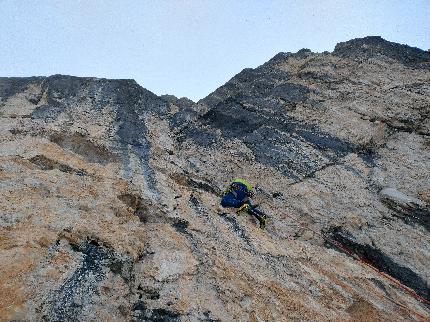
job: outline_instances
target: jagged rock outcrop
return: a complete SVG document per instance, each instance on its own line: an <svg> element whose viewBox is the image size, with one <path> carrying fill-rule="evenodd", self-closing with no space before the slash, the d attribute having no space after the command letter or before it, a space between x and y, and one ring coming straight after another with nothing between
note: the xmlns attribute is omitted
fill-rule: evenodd
<svg viewBox="0 0 430 322"><path fill-rule="evenodd" d="M277 321L300 320L419 320L430 315L429 308L382 276L325 242L321 233L346 246L429 301L429 262L430 144L430 53L386 41L379 37L368 37L338 44L333 53L313 53L309 50L279 54L258 68L246 69L198 103L168 95L159 97L130 80L112 80L63 76L0 79L0 320L42 321ZM219 195L232 177L245 177L257 186L256 200L270 216L267 231L260 230L251 216L238 216L219 206Z"/></svg>

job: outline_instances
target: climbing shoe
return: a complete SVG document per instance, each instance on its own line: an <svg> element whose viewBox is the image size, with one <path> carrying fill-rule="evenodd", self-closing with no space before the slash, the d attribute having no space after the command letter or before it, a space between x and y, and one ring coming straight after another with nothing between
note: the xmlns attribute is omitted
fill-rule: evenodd
<svg viewBox="0 0 430 322"><path fill-rule="evenodd" d="M238 214L236 215L240 215L245 212L246 212L250 209L250 205L246 203L244 204L238 209L236 213Z"/></svg>
<svg viewBox="0 0 430 322"><path fill-rule="evenodd" d="M266 225L267 217L266 215L261 215L258 219L260 223L260 229L265 229Z"/></svg>

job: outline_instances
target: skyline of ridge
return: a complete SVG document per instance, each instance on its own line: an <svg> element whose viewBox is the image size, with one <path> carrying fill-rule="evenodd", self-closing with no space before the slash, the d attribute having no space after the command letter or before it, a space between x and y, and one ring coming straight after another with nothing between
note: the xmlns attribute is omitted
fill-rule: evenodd
<svg viewBox="0 0 430 322"><path fill-rule="evenodd" d="M23 76L63 74L104 78L131 78L158 95L171 94L180 97L189 97L195 101L207 95L245 68L254 68L268 60L279 52L296 52L302 48L308 48L314 52L332 51L337 43L371 35L378 35L389 41L408 45L426 50L430 48L430 2L424 0L414 1L326 1L322 4L317 1L268 1L253 3L246 1L171 1L143 2L132 0L119 3L112 1L35 1L20 2L3 0L1 8L3 15L0 26L4 32L0 34L0 60L5 63L0 66L0 76Z"/></svg>

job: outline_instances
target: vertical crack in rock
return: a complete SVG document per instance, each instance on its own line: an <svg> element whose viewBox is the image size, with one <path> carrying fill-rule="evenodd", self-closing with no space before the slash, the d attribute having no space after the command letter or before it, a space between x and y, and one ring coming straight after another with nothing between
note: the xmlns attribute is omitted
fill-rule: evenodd
<svg viewBox="0 0 430 322"><path fill-rule="evenodd" d="M119 125L117 133L120 143L123 147L121 149L124 155L123 162L126 177L131 180L133 176L128 153L134 154L139 159L141 171L144 177L145 183L149 191L157 198L159 198L159 193L156 186L155 172L150 165L150 154L151 144L147 137L148 131L144 119L144 115L151 112L161 115L165 115L168 111L168 104L154 94L144 89L134 82L127 81L118 85L117 92L117 99L118 103L117 114L117 121Z"/></svg>
<svg viewBox="0 0 430 322"><path fill-rule="evenodd" d="M156 198L159 198L159 192L157 191L155 173L150 164L150 153L151 145L147 137L148 131L143 117L145 113L155 109L160 113L164 113L167 108L167 103L161 100L154 94L145 92L141 87L137 88L133 91L128 86L121 86L118 89L119 92L124 91L121 95L121 103L118 107L117 112L117 121L119 124L117 134L122 147L120 149L123 156L123 167L125 171L125 175L127 179L132 179L134 175L130 162L130 153L135 155L139 160L142 173L147 187Z"/></svg>
<svg viewBox="0 0 430 322"><path fill-rule="evenodd" d="M157 181L155 177L155 173L149 164L150 154L150 143L146 140L140 145L134 145L133 148L134 152L139 158L144 178L148 188L158 199L159 195L156 185Z"/></svg>
<svg viewBox="0 0 430 322"><path fill-rule="evenodd" d="M150 152L150 144L145 137L147 130L143 120L138 124L126 121L122 121L119 128L118 133L121 141L119 142L123 145L122 149L122 157L123 168L125 171L125 177L130 180L132 180L134 176L133 170L131 166L130 154L134 154L139 160L142 174L144 178L147 187L155 196L159 196L156 186L156 182L154 170L149 166Z"/></svg>

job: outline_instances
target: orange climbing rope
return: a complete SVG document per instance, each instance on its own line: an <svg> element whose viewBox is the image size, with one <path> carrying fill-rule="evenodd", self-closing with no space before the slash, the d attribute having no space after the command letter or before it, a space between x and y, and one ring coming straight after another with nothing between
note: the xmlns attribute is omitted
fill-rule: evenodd
<svg viewBox="0 0 430 322"><path fill-rule="evenodd" d="M291 219L302 227L309 230L323 238L327 242L337 248L341 250L355 259L362 264L370 268L396 285L404 291L416 299L425 304L430 305L430 301L417 294L414 290L406 286L396 279L388 274L380 270L369 262L369 261L361 257L355 253L346 246L341 243L330 238L326 236L320 232L313 229L307 226L302 225L299 221L290 215L286 213L284 213L285 216ZM381 295L385 298L406 310L412 313L421 318L425 321L430 321L430 317L427 317L411 309L405 305L398 302L385 295Z"/></svg>

